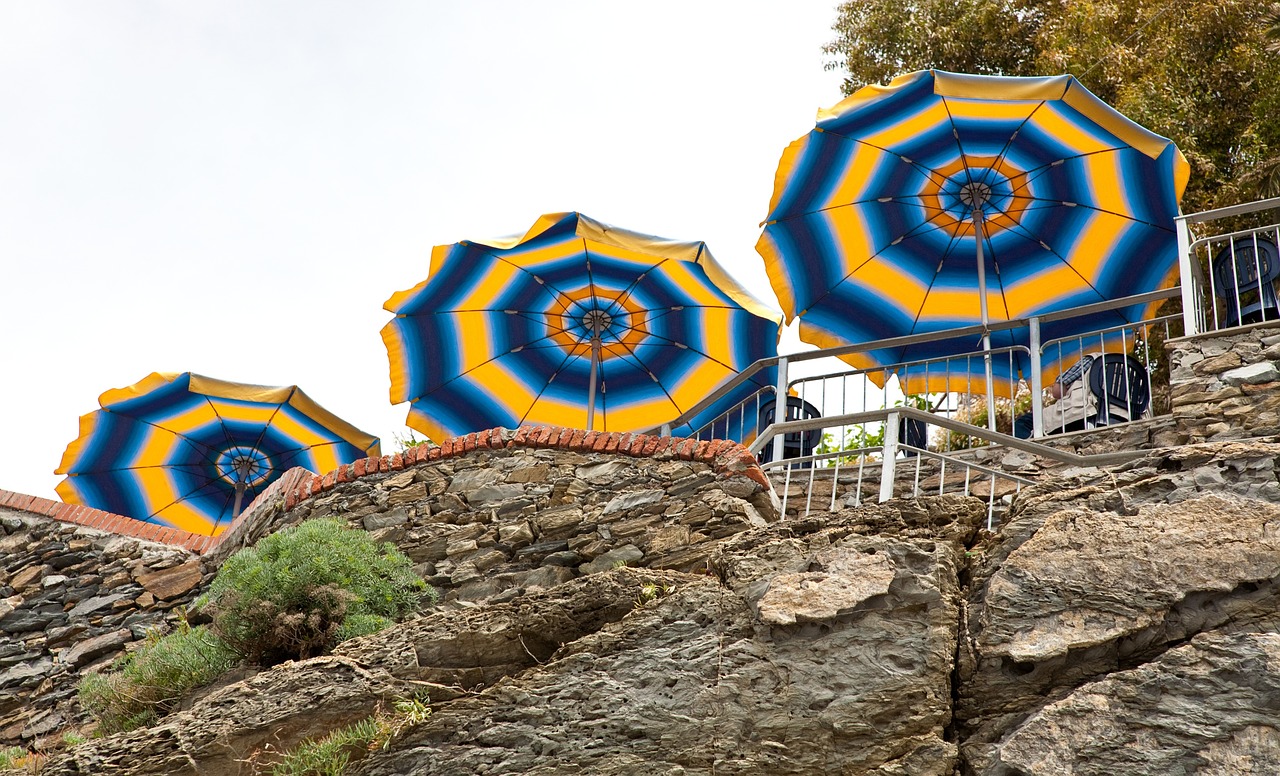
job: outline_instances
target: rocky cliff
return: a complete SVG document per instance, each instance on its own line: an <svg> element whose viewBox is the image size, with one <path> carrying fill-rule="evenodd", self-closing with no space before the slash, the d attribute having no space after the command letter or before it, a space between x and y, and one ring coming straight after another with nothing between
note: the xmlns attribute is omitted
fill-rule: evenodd
<svg viewBox="0 0 1280 776"><path fill-rule="evenodd" d="M393 698L429 694L432 716L350 767L354 774L586 773L793 774L1280 774L1280 445L1267 441L1209 443L1161 451L1113 470L1062 470L1019 494L997 532L985 531L985 502L956 495L907 500L779 521L763 485L729 449L637 451L551 444L519 446L508 436L504 443L331 484L330 489L282 496L262 514L267 527L319 514L340 514L400 542L447 595L442 606L388 631L346 643L332 656L282 665L213 689L152 728L90 741L46 761L45 774L249 774L297 742L354 721Z"/></svg>

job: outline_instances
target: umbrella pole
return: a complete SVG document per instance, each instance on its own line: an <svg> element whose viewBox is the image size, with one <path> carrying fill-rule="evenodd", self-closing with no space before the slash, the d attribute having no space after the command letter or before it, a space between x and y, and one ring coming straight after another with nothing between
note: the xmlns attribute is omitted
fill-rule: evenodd
<svg viewBox="0 0 1280 776"><path fill-rule="evenodd" d="M976 207L973 212L973 221L975 229L977 268L981 321L983 328L984 369L986 381L987 425L989 430L996 431L993 373L991 354L991 339L988 331L989 317L985 276L985 264L983 238L983 211Z"/></svg>
<svg viewBox="0 0 1280 776"><path fill-rule="evenodd" d="M233 508L233 521L239 516L241 511L244 493L246 488L246 481L250 464L247 460L242 460L236 463L236 468L237 480L235 484L235 498Z"/></svg>
<svg viewBox="0 0 1280 776"><path fill-rule="evenodd" d="M598 315L593 315L588 317L592 328L591 347L591 359L589 379L589 391L586 430L593 431L599 365L600 361L600 353L602 345L600 334L603 322Z"/></svg>

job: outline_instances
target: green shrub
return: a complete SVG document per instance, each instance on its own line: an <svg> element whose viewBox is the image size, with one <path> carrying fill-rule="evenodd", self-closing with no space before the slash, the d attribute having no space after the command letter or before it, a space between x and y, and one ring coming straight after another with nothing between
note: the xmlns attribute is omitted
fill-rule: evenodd
<svg viewBox="0 0 1280 776"><path fill-rule="evenodd" d="M411 560L389 543L377 546L365 531L353 529L336 519L314 519L264 538L256 546L240 551L225 562L200 605L212 616L214 632L251 662L266 665L323 654L343 639L369 633L414 610L425 596L432 597L435 593L413 572Z"/></svg>
<svg viewBox="0 0 1280 776"><path fill-rule="evenodd" d="M140 648L116 661L107 673L84 675L78 686L80 705L98 720L100 732L106 734L139 728L170 710L190 691L211 682L236 664L239 656L204 627L192 628L183 621L175 632L162 636L156 631L150 632Z"/></svg>

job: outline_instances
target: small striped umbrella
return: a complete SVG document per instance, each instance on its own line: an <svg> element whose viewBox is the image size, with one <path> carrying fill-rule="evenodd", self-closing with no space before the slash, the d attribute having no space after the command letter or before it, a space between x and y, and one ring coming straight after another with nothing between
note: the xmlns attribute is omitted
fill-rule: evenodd
<svg viewBox="0 0 1280 776"><path fill-rule="evenodd" d="M1016 78L923 71L901 76L887 86L867 86L820 115L815 129L786 148L780 163L769 213L757 247L788 320L799 317L801 339L826 347L1005 321L1148 292L1172 284L1177 273L1174 220L1190 168L1173 143L1133 123L1096 98L1071 76ZM857 367L871 367L952 355L959 352L1027 344L1026 328L972 339L879 350L847 359ZM900 371L907 392L960 390L987 383L993 359L986 359L985 374L938 368L926 382L921 372ZM1045 325L1044 340L1141 320L1151 309L1137 306ZM1007 393L1027 362L1023 358L1004 370L992 393ZM983 369L983 358L968 361Z"/></svg>
<svg viewBox="0 0 1280 776"><path fill-rule="evenodd" d="M718 266L703 243L672 241L619 229L573 212L543 215L524 236L480 242L465 241L433 249L429 279L388 299L385 308L396 315L382 330L390 361L392 403L411 402L407 424L436 440L491 427L537 423L612 431L650 429L679 417L756 359L776 355L780 318L749 295ZM760 388L771 386L777 370L765 370L700 416L707 417Z"/></svg>
<svg viewBox="0 0 1280 776"><path fill-rule="evenodd" d="M297 387L271 387L233 383L188 373L153 373L134 385L104 392L99 399L101 409L81 416L79 437L69 444L55 473L68 475L56 489L65 502L84 505L204 535L217 535L239 512L241 507L294 465L322 474L363 457L380 455L379 440L360 431L319 406Z"/></svg>

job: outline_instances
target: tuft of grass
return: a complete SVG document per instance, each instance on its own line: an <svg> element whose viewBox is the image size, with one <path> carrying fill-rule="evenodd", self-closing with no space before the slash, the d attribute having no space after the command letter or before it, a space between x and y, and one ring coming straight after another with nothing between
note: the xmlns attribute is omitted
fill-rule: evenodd
<svg viewBox="0 0 1280 776"><path fill-rule="evenodd" d="M634 607L639 608L649 603L658 599L669 595L675 592L675 587L668 584L647 583L640 588L640 592L634 602Z"/></svg>
<svg viewBox="0 0 1280 776"><path fill-rule="evenodd" d="M272 768L271 776L341 776L353 759L359 759L378 749L384 749L404 731L426 720L430 712L425 698L396 700L391 712L381 711L346 727L334 731L320 738L303 741Z"/></svg>
<svg viewBox="0 0 1280 776"><path fill-rule="evenodd" d="M15 746L7 748L0 748L0 770L26 770L31 773L38 773L42 765L42 756L38 753L29 751L22 747Z"/></svg>
<svg viewBox="0 0 1280 776"><path fill-rule="evenodd" d="M114 663L109 672L84 675L78 686L79 699L82 707L98 720L100 733L107 734L135 729L149 724L172 709L180 699L192 690L212 682L239 662L236 653L203 626L194 628L181 621L174 632L162 636L158 631L149 632L143 646Z"/></svg>

